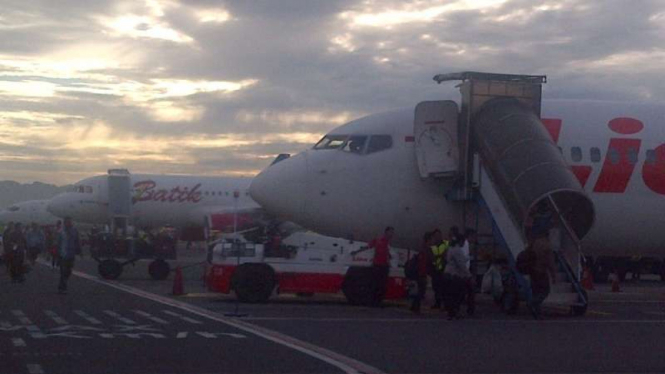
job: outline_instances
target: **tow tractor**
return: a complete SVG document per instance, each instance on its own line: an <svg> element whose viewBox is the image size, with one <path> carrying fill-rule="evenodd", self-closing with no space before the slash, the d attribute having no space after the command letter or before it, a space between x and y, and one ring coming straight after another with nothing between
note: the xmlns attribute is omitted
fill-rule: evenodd
<svg viewBox="0 0 665 374"><path fill-rule="evenodd" d="M301 295L309 295L317 293L335 294L341 291L350 303L356 305L369 305L372 301L374 290L372 259L374 250L369 250L354 254L358 250L367 248L367 244L344 239L327 237L309 232L296 232L283 240L278 244L259 244L247 241L239 236L228 237L212 244L208 259L210 264L206 276L207 287L211 291L229 294L232 290L241 302L256 303L266 302L274 293L295 293ZM404 276L403 266L409 255L406 250L391 248L391 263L385 299L398 299L406 296L407 282Z"/></svg>
<svg viewBox="0 0 665 374"><path fill-rule="evenodd" d="M142 233L141 235L128 237L106 232L92 234L90 242L90 250L92 258L98 262L98 272L104 279L115 280L121 276L124 266L132 264L143 259L153 259L148 268L149 276L155 280L162 280L167 278L170 271L170 264L165 260L173 260L177 259L176 245L177 241L173 230L161 230L156 236L149 233Z"/></svg>

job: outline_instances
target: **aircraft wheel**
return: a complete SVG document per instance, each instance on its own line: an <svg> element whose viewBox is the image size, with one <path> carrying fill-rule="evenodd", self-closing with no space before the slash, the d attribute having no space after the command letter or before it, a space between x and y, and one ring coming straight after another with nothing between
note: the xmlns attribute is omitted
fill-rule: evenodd
<svg viewBox="0 0 665 374"><path fill-rule="evenodd" d="M107 259L100 262L98 266L98 271L101 276L105 279L110 280L114 280L120 277L122 273L123 269L122 265L118 261L111 259Z"/></svg>
<svg viewBox="0 0 665 374"><path fill-rule="evenodd" d="M270 266L263 264L241 264L234 272L232 279L232 287L240 301L250 303L262 303L267 301L270 297L276 284L275 275L274 271Z"/></svg>
<svg viewBox="0 0 665 374"><path fill-rule="evenodd" d="M361 305L366 306L374 303L375 293L374 268L370 267L350 267L347 272L342 287L342 291L351 305Z"/></svg>
<svg viewBox="0 0 665 374"><path fill-rule="evenodd" d="M169 263L162 259L156 259L150 263L148 270L150 277L154 280L163 280L167 278L171 269Z"/></svg>

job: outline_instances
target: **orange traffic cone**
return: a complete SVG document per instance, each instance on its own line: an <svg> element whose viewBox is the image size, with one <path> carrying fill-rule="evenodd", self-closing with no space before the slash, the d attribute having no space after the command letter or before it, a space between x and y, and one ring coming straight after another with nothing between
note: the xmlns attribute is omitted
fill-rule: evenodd
<svg viewBox="0 0 665 374"><path fill-rule="evenodd" d="M610 275L610 278L612 282L612 289L611 287L612 292L621 292L618 274L615 272Z"/></svg>
<svg viewBox="0 0 665 374"><path fill-rule="evenodd" d="M184 293L184 288L182 271L180 267L175 268L175 274L174 278L173 289L172 294L176 296L183 295Z"/></svg>
<svg viewBox="0 0 665 374"><path fill-rule="evenodd" d="M593 276L590 268L586 267L583 273L583 275L581 283L582 287L587 290L594 290L593 280Z"/></svg>

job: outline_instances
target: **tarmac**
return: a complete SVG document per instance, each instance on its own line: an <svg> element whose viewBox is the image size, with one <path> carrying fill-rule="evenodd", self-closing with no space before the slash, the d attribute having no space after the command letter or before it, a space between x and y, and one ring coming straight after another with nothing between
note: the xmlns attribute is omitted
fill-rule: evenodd
<svg viewBox="0 0 665 374"><path fill-rule="evenodd" d="M658 279L646 277L640 282L625 282L620 293L611 293L609 285L596 285L596 290L589 292L591 305L586 317L572 317L565 308L547 308L544 320L536 321L523 308L514 316L505 315L488 299L479 295L476 315L455 321L447 321L443 313L427 308L419 316L409 312L405 301L387 303L384 308L353 307L347 304L341 295L315 295L311 297L276 295L266 304L237 304L233 296L208 293L202 282L204 251L182 249L173 266L183 266L185 296L171 296L173 274L165 281L154 281L148 277L146 260L127 266L118 281L99 280L94 261L89 258L78 259L67 295L56 294L59 272L42 262L34 267L23 284L11 284L4 268L0 269L0 373L257 373L261 372L434 373L630 373L665 372L665 289Z"/></svg>

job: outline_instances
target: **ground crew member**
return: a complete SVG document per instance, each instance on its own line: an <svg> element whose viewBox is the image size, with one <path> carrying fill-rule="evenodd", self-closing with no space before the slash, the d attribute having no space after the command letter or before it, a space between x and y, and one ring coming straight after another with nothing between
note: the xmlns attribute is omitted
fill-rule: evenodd
<svg viewBox="0 0 665 374"><path fill-rule="evenodd" d="M472 316L475 311L475 286L476 282L475 275L475 263L471 260L472 256L471 246L477 244L477 236L475 230L469 228L465 230L464 239L461 248L462 252L467 259L466 267L468 268L471 274L466 285L466 293L465 298L467 306L467 315Z"/></svg>
<svg viewBox="0 0 665 374"><path fill-rule="evenodd" d="M451 243L447 240L443 240L442 233L438 228L433 233L432 239L434 244L430 247L432 264L431 271L432 285L435 295L435 303L432 307L433 309L437 309L441 308L444 292L444 276L443 276L446 260L446 253Z"/></svg>
<svg viewBox="0 0 665 374"><path fill-rule="evenodd" d="M416 278L417 286L417 294L413 299L410 310L415 313L420 313L422 299L424 298L426 292L427 286L428 269L430 261L429 254L430 256L430 248L433 243L433 234L430 232L426 232L423 238L423 245L420 252L416 256L417 280Z"/></svg>
<svg viewBox="0 0 665 374"><path fill-rule="evenodd" d="M444 272L445 288L444 302L446 311L447 311L449 320L455 319L459 318L459 312L460 306L464 298L471 273L469 271L467 263L468 257L463 253L460 241L456 241L446 253L447 261Z"/></svg>
<svg viewBox="0 0 665 374"><path fill-rule="evenodd" d="M58 245L60 272L60 280L58 288L58 292L65 295L67 291L67 283L73 268L76 254L80 252L80 240L78 230L73 225L71 218L67 217L64 221L64 226L58 235Z"/></svg>
<svg viewBox="0 0 665 374"><path fill-rule="evenodd" d="M394 228L389 226L384 231L384 235L371 241L367 247L351 253L354 255L369 249L374 249L375 251L373 260L374 290L374 296L372 302L372 306L380 306L385 295L389 273L390 247L390 243L394 235Z"/></svg>

